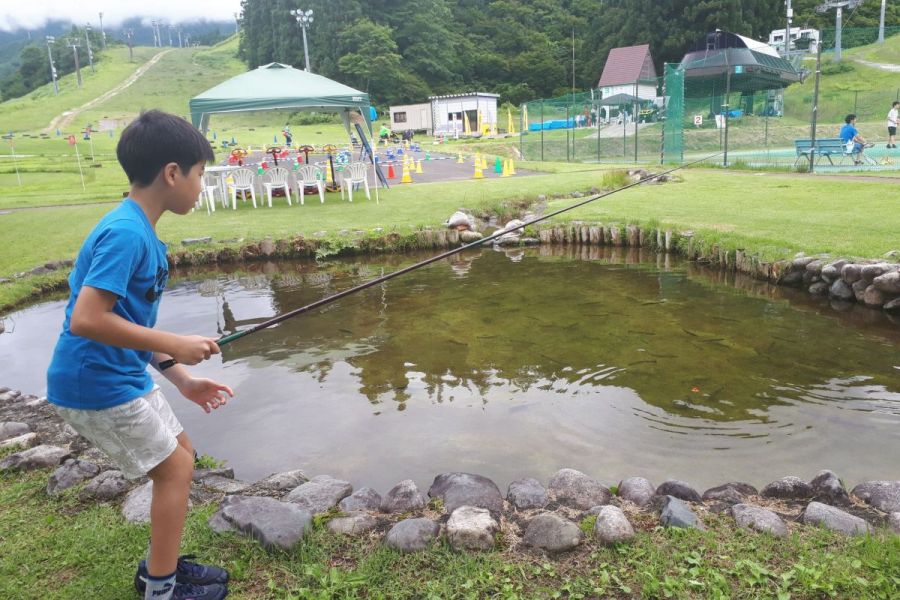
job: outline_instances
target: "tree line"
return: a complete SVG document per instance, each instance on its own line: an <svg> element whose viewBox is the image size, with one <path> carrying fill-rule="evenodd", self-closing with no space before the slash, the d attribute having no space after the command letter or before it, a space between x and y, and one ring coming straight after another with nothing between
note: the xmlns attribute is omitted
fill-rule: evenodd
<svg viewBox="0 0 900 600"><path fill-rule="evenodd" d="M289 13L292 8L313 9L313 22L308 30L311 70L369 93L373 100L380 105L424 101L428 96L477 90L499 93L502 100L516 104L529 99L561 95L572 90L595 87L610 49L649 42L659 74L664 62L679 62L688 49L717 28L765 41L770 31L785 26L784 0L304 0L242 0L240 55L251 68L274 61L304 67L301 28ZM794 25L833 26L834 13L819 15L814 10L821 0L795 0ZM844 19L853 27L877 25L880 3L869 1ZM900 8L892 6L888 23L900 24Z"/></svg>

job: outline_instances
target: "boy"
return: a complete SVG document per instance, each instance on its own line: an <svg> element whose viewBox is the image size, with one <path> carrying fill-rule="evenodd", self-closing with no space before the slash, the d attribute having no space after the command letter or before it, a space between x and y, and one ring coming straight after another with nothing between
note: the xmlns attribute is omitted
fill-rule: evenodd
<svg viewBox="0 0 900 600"><path fill-rule="evenodd" d="M841 128L839 136L847 149L847 152L852 155L856 155L854 162L855 165L862 165L863 154L864 148L870 148L871 146L859 133L855 126L857 117L855 114L848 114L845 118L845 125Z"/></svg>
<svg viewBox="0 0 900 600"><path fill-rule="evenodd" d="M178 556L193 471L193 449L190 441L146 367L171 358L190 366L221 352L213 339L195 335L184 336L153 329L161 296L168 280L166 245L157 238L154 226L165 211L186 215L198 200L205 163L215 158L209 142L184 119L159 111L148 111L126 127L117 146L117 157L131 184L130 196L98 222L81 247L69 280L71 292L61 333L48 372L48 398L62 418L111 458L129 478L147 475L154 482L151 509L151 542L147 561L140 561L134 583L145 600L219 600L227 595L227 571L194 563ZM208 379L195 379L178 363L163 374L186 397L209 413L234 395L229 387Z"/></svg>
<svg viewBox="0 0 900 600"><path fill-rule="evenodd" d="M887 116L888 142L886 147L889 149L897 149L895 136L897 131L898 121L900 118L900 101L894 101Z"/></svg>

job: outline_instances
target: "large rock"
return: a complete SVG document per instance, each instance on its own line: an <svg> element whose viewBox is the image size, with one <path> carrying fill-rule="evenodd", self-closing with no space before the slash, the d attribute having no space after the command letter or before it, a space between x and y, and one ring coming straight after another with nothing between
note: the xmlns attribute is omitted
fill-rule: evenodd
<svg viewBox="0 0 900 600"><path fill-rule="evenodd" d="M878 263L865 265L861 268L861 276L867 283L871 283L878 277L893 270L893 266L888 263Z"/></svg>
<svg viewBox="0 0 900 600"><path fill-rule="evenodd" d="M852 495L880 510L887 513L900 512L900 481L890 481L883 480L879 481L870 481L858 485L851 490Z"/></svg>
<svg viewBox="0 0 900 600"><path fill-rule="evenodd" d="M64 448L48 445L41 445L12 454L0 460L0 472L16 470L31 470L59 465L62 461L71 456L71 452Z"/></svg>
<svg viewBox="0 0 900 600"><path fill-rule="evenodd" d="M18 436L8 438L0 442L0 449L7 448L19 447L23 449L27 449L35 446L38 442L38 435L32 431Z"/></svg>
<svg viewBox="0 0 900 600"><path fill-rule="evenodd" d="M732 515L739 526L751 529L757 531L769 533L777 537L785 537L789 534L787 526L779 516L770 510L745 504L737 504L731 507Z"/></svg>
<svg viewBox="0 0 900 600"><path fill-rule="evenodd" d="M883 306L883 310L889 313L894 314L900 314L900 297L898 297L886 303Z"/></svg>
<svg viewBox="0 0 900 600"><path fill-rule="evenodd" d="M482 550L486 551L492 549L494 545L494 535L499 529L499 525L487 509L467 506L462 506L453 511L446 525L447 533L451 546L458 550Z"/></svg>
<svg viewBox="0 0 900 600"><path fill-rule="evenodd" d="M864 520L837 508L817 502L810 502L801 516L801 521L808 524L819 525L831 530L850 535L863 535L871 531L871 526Z"/></svg>
<svg viewBox="0 0 900 600"><path fill-rule="evenodd" d="M86 479L94 477L100 472L100 468L94 462L76 459L67 459L50 477L46 490L47 495L56 495L80 483Z"/></svg>
<svg viewBox="0 0 900 600"><path fill-rule="evenodd" d="M828 470L823 470L810 482L813 492L813 497L819 501L827 504L845 506L850 504L850 499L839 478L832 472Z"/></svg>
<svg viewBox="0 0 900 600"><path fill-rule="evenodd" d="M607 488L594 479L577 470L565 468L558 471L551 479L549 483L549 491L552 497L562 504L583 510L596 506L609 504L612 496Z"/></svg>
<svg viewBox="0 0 900 600"><path fill-rule="evenodd" d="M900 293L900 273L893 271L893 272L882 275L872 280L872 284L877 288L883 292L890 294L894 296Z"/></svg>
<svg viewBox="0 0 900 600"><path fill-rule="evenodd" d="M850 263L841 268L841 279L851 285L861 279L861 265Z"/></svg>
<svg viewBox="0 0 900 600"><path fill-rule="evenodd" d="M394 525L384 538L384 545L399 551L407 553L421 551L428 549L439 534L440 527L437 523L425 518L404 519Z"/></svg>
<svg viewBox="0 0 900 600"><path fill-rule="evenodd" d="M272 474L257 483L258 485L265 488L280 491L292 489L310 480L301 470L291 470Z"/></svg>
<svg viewBox="0 0 900 600"><path fill-rule="evenodd" d="M339 502L338 507L344 512L379 510L382 502L382 498L378 492L372 488L368 487L363 487L353 493Z"/></svg>
<svg viewBox="0 0 900 600"><path fill-rule="evenodd" d="M231 503L223 507L222 514L238 531L257 540L266 548L292 549L307 532L311 530L312 518L310 512L291 503L283 502L267 497L243 497L240 501Z"/></svg>
<svg viewBox="0 0 900 600"><path fill-rule="evenodd" d="M121 509L124 519L131 523L150 523L150 508L152 497L153 482L149 481L144 484L130 491L123 502Z"/></svg>
<svg viewBox="0 0 900 600"><path fill-rule="evenodd" d="M704 530L705 526L684 502L672 496L666 496L660 516L660 521L665 527L692 528Z"/></svg>
<svg viewBox="0 0 900 600"><path fill-rule="evenodd" d="M873 285L870 285L864 290L862 302L868 306L873 307L880 307L885 303L886 299L885 293L880 290Z"/></svg>
<svg viewBox="0 0 900 600"><path fill-rule="evenodd" d="M403 480L392 488L383 498L380 509L384 512L389 513L402 513L421 509L425 507L427 503L427 498L418 488L413 480Z"/></svg>
<svg viewBox="0 0 900 600"><path fill-rule="evenodd" d="M443 502L445 511L451 513L461 506L473 506L487 509L497 518L503 509L503 500L499 489L495 483L489 479L479 475L463 473L446 473L437 476L428 491L428 497L439 497Z"/></svg>
<svg viewBox="0 0 900 600"><path fill-rule="evenodd" d="M649 504L652 498L655 494L655 488L650 481L642 477L629 477L620 481L617 491L618 496L633 503L638 506L643 507Z"/></svg>
<svg viewBox="0 0 900 600"><path fill-rule="evenodd" d="M841 279L837 279L832 284L829 290L829 294L832 298L836 298L842 300L851 301L855 299L855 295L850 285Z"/></svg>
<svg viewBox="0 0 900 600"><path fill-rule="evenodd" d="M31 427L27 424L23 422L11 421L6 422L0 422L0 441L2 441L23 435L31 432Z"/></svg>
<svg viewBox="0 0 900 600"><path fill-rule="evenodd" d="M567 551L576 547L582 542L584 535L578 525L555 514L543 514L535 517L529 521L524 537L524 541L527 545L545 550L552 553Z"/></svg>
<svg viewBox="0 0 900 600"><path fill-rule="evenodd" d="M314 514L325 513L335 506L344 498L351 494L353 490L352 486L349 482L333 478L327 475L320 475L294 489L285 497L285 501L292 502Z"/></svg>
<svg viewBox="0 0 900 600"><path fill-rule="evenodd" d="M507 500L516 508L522 510L536 508L543 508L548 503L549 499L547 491L539 481L533 478L525 478L512 482L509 486L507 496Z"/></svg>
<svg viewBox="0 0 900 600"><path fill-rule="evenodd" d="M194 482L201 482L205 479L213 476L234 479L234 472L233 468L204 468L200 469L195 469L192 476Z"/></svg>
<svg viewBox="0 0 900 600"><path fill-rule="evenodd" d="M594 529L594 534L603 544L610 544L627 541L634 537L635 533L632 526L623 512L620 508L611 505L601 506L597 516Z"/></svg>
<svg viewBox="0 0 900 600"><path fill-rule="evenodd" d="M688 484L682 481L674 480L669 480L662 483L656 490L656 495L665 495L672 496L679 499L691 502L701 502L701 497L699 493Z"/></svg>
<svg viewBox="0 0 900 600"><path fill-rule="evenodd" d="M758 495L757 489L751 485L741 482L731 482L708 489L702 495L702 500L716 500L731 504L739 504L744 502L747 496L753 496Z"/></svg>
<svg viewBox="0 0 900 600"><path fill-rule="evenodd" d="M772 482L763 487L759 495L763 497L783 499L807 499L813 496L813 491L810 485L799 478L794 476L788 476Z"/></svg>
<svg viewBox="0 0 900 600"><path fill-rule="evenodd" d="M89 501L93 500L102 501L108 501L117 498L126 492L129 484L123 473L117 470L109 470L101 473L95 477L83 487L79 494L79 498L83 501Z"/></svg>
<svg viewBox="0 0 900 600"><path fill-rule="evenodd" d="M346 516L334 518L329 521L327 527L333 533L351 536L359 536L367 533L375 529L378 523L377 519L373 515L363 512L350 512Z"/></svg>
<svg viewBox="0 0 900 600"><path fill-rule="evenodd" d="M889 523L890 527L894 533L900 535L900 512L892 512L889 518Z"/></svg>
<svg viewBox="0 0 900 600"><path fill-rule="evenodd" d="M228 494L236 494L241 492L250 487L250 483L218 475L211 475L202 479L202 485L211 489Z"/></svg>

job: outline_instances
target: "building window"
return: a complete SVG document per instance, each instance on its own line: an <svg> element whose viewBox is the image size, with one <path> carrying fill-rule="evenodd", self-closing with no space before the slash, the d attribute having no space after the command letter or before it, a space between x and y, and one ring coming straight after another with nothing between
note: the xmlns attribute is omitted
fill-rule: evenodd
<svg viewBox="0 0 900 600"><path fill-rule="evenodd" d="M396 112L393 116L393 122L396 123L406 123L407 121L407 117L406 112Z"/></svg>
<svg viewBox="0 0 900 600"><path fill-rule="evenodd" d="M461 121L462 119L462 113L460 112L451 112L449 113L448 114L448 121Z"/></svg>

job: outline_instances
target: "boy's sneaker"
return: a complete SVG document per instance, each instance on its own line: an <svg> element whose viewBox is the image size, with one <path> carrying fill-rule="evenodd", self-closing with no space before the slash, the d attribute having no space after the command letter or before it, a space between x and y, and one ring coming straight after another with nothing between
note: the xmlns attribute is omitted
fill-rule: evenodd
<svg viewBox="0 0 900 600"><path fill-rule="evenodd" d="M218 585L223 586L228 582L229 576L227 571L219 567L199 564L191 561L196 556L192 555L184 555L179 557L176 570L176 583L181 584L191 584L197 586L213 586ZM134 580L135 587L139 593L143 593L146 588L146 583L145 579L148 575L146 561L141 559ZM206 600L207 596L197 596L197 598ZM223 596L209 596L207 597L217 599ZM185 598L192 598L192 596L185 596Z"/></svg>
<svg viewBox="0 0 900 600"><path fill-rule="evenodd" d="M222 600L228 595L227 587L219 584L203 585L176 583L170 597L170 600Z"/></svg>

